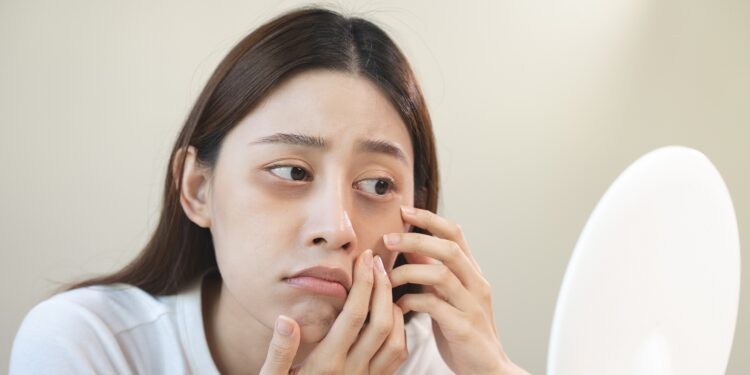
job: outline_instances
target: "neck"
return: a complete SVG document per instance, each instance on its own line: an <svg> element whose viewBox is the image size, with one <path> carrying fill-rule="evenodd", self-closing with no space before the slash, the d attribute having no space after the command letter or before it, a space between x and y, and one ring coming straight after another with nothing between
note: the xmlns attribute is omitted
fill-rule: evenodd
<svg viewBox="0 0 750 375"><path fill-rule="evenodd" d="M265 361L270 341L273 335L273 321L270 327L264 324L246 311L242 307L226 288L218 274L212 274L205 277L202 288L202 303L205 334L210 351L215 364L221 374L255 374L259 373ZM298 363L305 359L312 349L312 345L305 345L301 343L293 363Z"/></svg>

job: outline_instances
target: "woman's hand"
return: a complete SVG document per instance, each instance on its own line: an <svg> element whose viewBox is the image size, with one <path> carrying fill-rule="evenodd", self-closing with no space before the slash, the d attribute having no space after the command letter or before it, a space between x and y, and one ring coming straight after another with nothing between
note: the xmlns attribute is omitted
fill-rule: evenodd
<svg viewBox="0 0 750 375"><path fill-rule="evenodd" d="M504 351L497 333L492 308L492 297L491 288L471 254L463 234L459 226L429 211L402 207L402 216L406 222L431 232L434 236L417 233L394 233L384 236L384 242L389 250L403 252L409 263L394 269L390 277L394 287L408 283L425 285L428 293L406 294L396 302L404 312L415 311L428 313L432 319L437 346L447 365L457 374L527 374L524 370L512 363Z"/></svg>
<svg viewBox="0 0 750 375"><path fill-rule="evenodd" d="M392 288L379 257L373 258L371 249L360 254L355 267L354 281L342 311L337 318L326 336L300 365L291 366L300 342L300 328L294 320L282 316L278 318L265 363L259 373L267 375L306 374L392 374L407 358L406 342L402 309L392 303ZM364 324L370 311L369 323Z"/></svg>

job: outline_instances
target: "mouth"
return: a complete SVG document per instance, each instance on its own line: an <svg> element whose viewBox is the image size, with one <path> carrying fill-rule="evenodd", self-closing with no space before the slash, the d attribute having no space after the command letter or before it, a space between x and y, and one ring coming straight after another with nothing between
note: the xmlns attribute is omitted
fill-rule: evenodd
<svg viewBox="0 0 750 375"><path fill-rule="evenodd" d="M301 271L290 277L283 279L287 284L293 287L312 293L342 298L346 298L351 287L351 276L342 269L335 267L315 266Z"/></svg>

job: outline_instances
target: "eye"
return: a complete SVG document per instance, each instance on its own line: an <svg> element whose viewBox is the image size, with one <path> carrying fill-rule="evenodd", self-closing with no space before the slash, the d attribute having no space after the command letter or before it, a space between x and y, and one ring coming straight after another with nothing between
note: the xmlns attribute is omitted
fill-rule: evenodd
<svg viewBox="0 0 750 375"><path fill-rule="evenodd" d="M362 180L356 184L364 189L363 190L370 192L371 194L375 194L380 196L384 196L390 191L395 189L395 183L391 179L387 178L379 178L375 179L370 179Z"/></svg>
<svg viewBox="0 0 750 375"><path fill-rule="evenodd" d="M295 166L274 166L267 169L274 174L284 179L292 181L302 181L306 179L310 174L303 168Z"/></svg>

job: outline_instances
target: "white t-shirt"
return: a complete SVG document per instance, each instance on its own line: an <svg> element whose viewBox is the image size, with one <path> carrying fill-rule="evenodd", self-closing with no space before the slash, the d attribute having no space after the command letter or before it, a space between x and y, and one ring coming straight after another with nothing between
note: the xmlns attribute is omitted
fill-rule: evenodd
<svg viewBox="0 0 750 375"><path fill-rule="evenodd" d="M125 284L87 287L64 292L40 303L29 312L22 323L14 341L10 362L10 374L218 374L206 341L203 325L201 302L201 277L180 293L169 296L154 296L136 287ZM408 359L398 370L397 374L452 374L438 352L433 334L429 315L419 312L406 325Z"/></svg>

